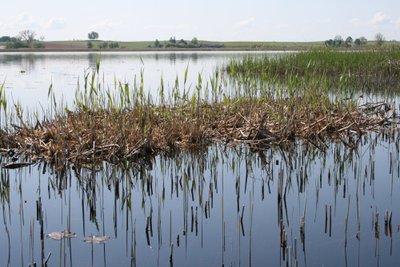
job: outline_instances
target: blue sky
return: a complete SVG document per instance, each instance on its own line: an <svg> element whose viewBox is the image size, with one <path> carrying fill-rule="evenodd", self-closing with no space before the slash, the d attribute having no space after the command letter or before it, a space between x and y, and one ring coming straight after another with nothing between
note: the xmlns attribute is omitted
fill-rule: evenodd
<svg viewBox="0 0 400 267"><path fill-rule="evenodd" d="M13 0L2 3L2 15L0 19L0 35L17 35L19 31L26 29L34 30L38 36L44 36L46 40L61 40L86 39L89 31L97 31L103 40L142 40L167 39L171 36L187 39L194 37L203 40L230 41L250 40L255 41L312 41L329 39L337 35L357 37L364 36L368 39L373 39L376 33L380 32L389 40L400 40L400 0L330 0L272 0L204 0L200 1L178 0L129 0L70 0L66 1L52 0Z"/></svg>

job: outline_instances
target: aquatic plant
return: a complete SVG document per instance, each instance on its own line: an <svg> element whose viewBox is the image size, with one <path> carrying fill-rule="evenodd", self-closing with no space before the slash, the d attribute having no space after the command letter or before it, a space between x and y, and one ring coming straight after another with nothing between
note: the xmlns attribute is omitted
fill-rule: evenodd
<svg viewBox="0 0 400 267"><path fill-rule="evenodd" d="M363 91L381 93L384 91L398 91L399 86L400 66L400 49L393 48L393 49L370 51L348 52L325 49L323 50L313 50L281 55L276 57L247 57L243 59L234 59L224 67L227 73L237 81L241 83L254 79L259 80L261 85L266 83L271 84L275 84L279 82L287 85L289 89L295 88L301 91L304 86L312 84L317 85L324 89L329 89L335 94L339 94L344 91L348 93L356 91Z"/></svg>
<svg viewBox="0 0 400 267"><path fill-rule="evenodd" d="M393 126L397 121L396 109L385 103L376 103L357 106L356 101L333 98L328 87L332 85L329 77L335 77L339 74L350 78L358 68L365 68L365 73L378 73L376 77L386 75L397 77L397 70L380 72L373 64L368 65L363 61L376 63L377 57L374 52L358 53L347 53L326 51L320 52L310 51L272 59L265 58L261 60L249 57L240 62L232 61L225 70L217 69L207 82L199 74L196 88L187 87L188 66L185 71L182 86L177 75L173 88L165 88L161 77L158 103L153 101L153 96L144 92L144 70L132 85L115 80L113 90L101 80L100 61L97 62L95 70L84 74L83 88L77 87L73 107L58 102L50 85L48 95L51 102L47 117L39 122L38 116L26 118L21 106L16 103L12 111L6 110L15 120L8 123L0 133L0 148L6 151L17 151L37 160L45 160L62 167L72 163L76 166L88 163L100 163L104 161L119 163L138 160L160 154L172 154L178 151L203 148L213 142L222 142L226 144L244 143L254 148L263 149L276 145L283 146L300 138L321 149L325 148L327 140L338 140L351 147L348 136L360 136L371 130L379 130ZM346 78L339 78L337 88L352 88ZM361 75L362 82L369 81L369 75ZM339 62L330 63L337 56ZM349 67L344 62L353 62Z"/></svg>

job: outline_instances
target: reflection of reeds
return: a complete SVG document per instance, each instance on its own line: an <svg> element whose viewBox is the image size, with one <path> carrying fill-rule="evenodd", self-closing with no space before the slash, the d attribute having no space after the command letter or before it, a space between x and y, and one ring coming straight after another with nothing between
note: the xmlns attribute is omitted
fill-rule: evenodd
<svg viewBox="0 0 400 267"><path fill-rule="evenodd" d="M76 190L84 201L83 212L97 206L93 224L104 225L116 202L115 223L119 215L126 218L118 220L118 225L115 229L115 244L126 236L126 256L131 258L132 265L143 263L143 256L136 255L136 242L141 252L146 243L146 230L150 245L158 244L160 264L177 264L183 261L184 242L188 242L186 264L198 253L208 253L208 244L216 240L218 252L222 251L224 265L242 263L255 265L259 258L259 238L267 233L275 236L277 240L270 244L280 250L282 265L288 266L305 265L306 255L311 259L309 264L313 264L314 252L310 250L305 254L307 245L316 242L314 238L324 232L324 218L326 235L316 241L324 243L329 236L336 235L332 241L344 237L348 244L346 254L352 255L354 247L346 229L351 230L353 221L349 209L362 213L365 206L362 201L358 202L358 191L364 175L367 182L373 177L370 165L374 159L367 154L375 152L377 143L383 140L367 134L358 145L363 150L368 147L363 159L357 154L358 150L347 149L343 143L329 144L329 149L322 151L307 143L288 146L282 150L278 148L254 153L246 146L227 147L223 146L214 146L207 152L182 153L174 157L163 155L148 163L119 165L105 164L91 168L76 168ZM56 171L49 179L50 196L57 194L68 201L63 201L68 213L66 220L67 228L73 215L74 198L64 190L74 191L68 172L63 176ZM372 225L359 243L363 246L381 230L381 237L376 241L379 254L379 243L389 239L391 221L390 210L387 206L381 213L386 228L379 229L377 211L372 214ZM7 196L8 175L26 170L3 169L0 186ZM279 210L267 214L266 227L259 228L263 209L270 205ZM336 196L315 199L309 191L318 190L321 195L326 192L327 186ZM62 255L71 250L66 240L59 243ZM394 144L388 148L395 154L397 139L390 134L389 143ZM264 202L261 187L264 181L265 176L271 189L266 189ZM60 256L60 262L75 261L79 254L75 253L73 257ZM36 216L40 217L41 198L37 198ZM314 207L319 210L316 221L311 219ZM39 258L31 259L31 254L25 253L25 260L38 262ZM35 225L36 245L38 249L38 237L39 225ZM172 189L177 191L163 198L163 192ZM140 232L136 236L136 220L140 221ZM356 193L356 201L350 201L350 192ZM310 205L311 201L321 201L324 205ZM343 215L347 217L345 227L341 227ZM169 216L169 243L162 240L168 240L168 220L164 216ZM333 201L345 207L335 209ZM157 241L150 235L153 229L157 235ZM197 223L199 219L201 233L197 234ZM303 252L298 255L297 240ZM29 233L29 222L22 234ZM392 156L393 164L398 164L398 159ZM331 172L331 186L326 182ZM49 200L43 200L43 210L47 205ZM178 202L179 210L170 204ZM110 202L110 210L105 203L108 198ZM210 230L210 225L216 225L216 230ZM52 250L57 254L53 260L58 259L58 250ZM114 224L105 228L112 231ZM332 224L339 226L332 231ZM193 244L197 244L198 248L193 250ZM98 255L93 255L95 264ZM279 260L277 255L270 260ZM276 226L276 219L279 215L279 222ZM316 180L318 189L313 187ZM318 223L322 223L322 228L318 228ZM113 193L114 198L106 196ZM104 250L103 255L111 252ZM349 264L354 261L350 256ZM28 238L24 246L30 243ZM28 169L35 169L35 164Z"/></svg>

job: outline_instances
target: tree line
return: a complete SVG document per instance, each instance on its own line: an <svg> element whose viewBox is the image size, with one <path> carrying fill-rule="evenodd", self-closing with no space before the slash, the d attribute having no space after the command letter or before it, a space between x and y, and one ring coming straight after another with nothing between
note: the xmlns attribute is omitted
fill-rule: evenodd
<svg viewBox="0 0 400 267"><path fill-rule="evenodd" d="M154 45L149 45L150 48L221 48L225 46L222 44L207 44L199 42L199 40L195 37L193 37L191 41L183 40L185 39L176 40L175 36L170 38L168 41L160 42L157 38L153 44Z"/></svg>
<svg viewBox="0 0 400 267"><path fill-rule="evenodd" d="M330 39L325 41L325 45L328 47L349 47L358 46L358 47L366 45L368 42L368 40L364 37L356 38L354 41L353 38L350 36L349 36L345 39L343 39L343 37L339 35L338 35L333 38L335 39Z"/></svg>
<svg viewBox="0 0 400 267"><path fill-rule="evenodd" d="M348 47L346 48L354 47L358 47L365 46L368 42L368 40L363 36L355 39L355 40L350 36L349 36L345 39L340 35L338 35L333 38L335 39L330 39L325 41L325 46L330 47ZM382 46L383 45L385 41L385 37L381 33L377 33L375 36L375 42L378 46Z"/></svg>
<svg viewBox="0 0 400 267"><path fill-rule="evenodd" d="M9 49L30 48L44 48L44 37L42 36L38 39L35 37L37 36L36 32L35 32L31 30L23 30L16 36L15 37L5 36L0 37L0 42L2 42L6 43L6 48Z"/></svg>

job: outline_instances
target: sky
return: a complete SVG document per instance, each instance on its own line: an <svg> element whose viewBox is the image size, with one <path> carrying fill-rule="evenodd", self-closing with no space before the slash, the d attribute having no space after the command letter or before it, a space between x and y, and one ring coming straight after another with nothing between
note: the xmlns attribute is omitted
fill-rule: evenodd
<svg viewBox="0 0 400 267"><path fill-rule="evenodd" d="M344 38L351 35L354 39L363 36L372 41L378 31L383 34L387 40L400 40L400 0L392 0L271 0L203 0L199 1L181 0L67 0L14 0L2 2L2 12L0 19L0 36L16 36L20 31L28 29L34 31L38 37L42 36L47 40L85 40L89 31L97 31L101 40L135 41L160 39L164 40L174 36L178 39L191 39L195 37L200 40L223 41L322 41L340 35Z"/></svg>

